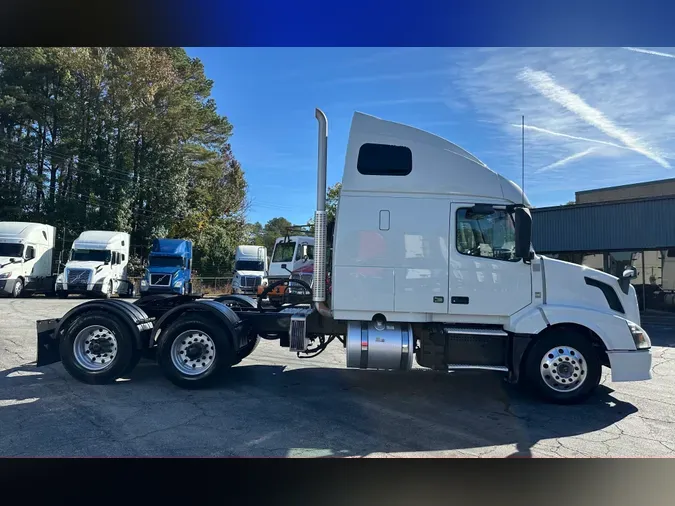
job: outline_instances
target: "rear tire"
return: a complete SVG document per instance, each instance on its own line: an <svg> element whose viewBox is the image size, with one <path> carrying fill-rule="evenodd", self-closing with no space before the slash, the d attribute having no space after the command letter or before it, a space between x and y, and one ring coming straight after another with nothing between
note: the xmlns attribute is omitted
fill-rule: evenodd
<svg viewBox="0 0 675 506"><path fill-rule="evenodd" d="M536 396L548 402L559 404L571 404L580 403L586 400L598 386L601 378L602 365L597 352L588 338L571 329L558 329L547 333L534 341L525 358L524 369L526 383Z"/></svg>
<svg viewBox="0 0 675 506"><path fill-rule="evenodd" d="M181 316L165 330L161 332L157 349L157 361L164 376L177 386L186 389L197 389L209 387L222 375L229 370L235 359L231 338L227 330L207 316L193 313Z"/></svg>
<svg viewBox="0 0 675 506"><path fill-rule="evenodd" d="M76 318L68 326L60 340L60 353L63 366L71 376L84 383L93 384L104 384L113 382L117 379L129 373L138 362L141 351L137 349L131 332L122 324L118 318L102 311L93 311Z"/></svg>

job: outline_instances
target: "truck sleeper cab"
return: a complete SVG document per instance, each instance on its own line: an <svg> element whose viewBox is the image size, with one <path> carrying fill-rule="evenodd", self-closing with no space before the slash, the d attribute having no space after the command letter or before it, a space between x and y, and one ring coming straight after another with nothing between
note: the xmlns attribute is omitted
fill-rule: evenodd
<svg viewBox="0 0 675 506"><path fill-rule="evenodd" d="M411 127L355 112L351 126L333 237L327 237L326 208L327 119L318 109L319 140L313 274L311 285L295 278L311 295L311 303L271 309L260 304L274 284L261 291L257 300L239 295L187 302L178 297L126 306L122 300L80 305L59 320L38 321L38 365L61 359L73 377L89 382L107 382L127 372L135 357L144 350L155 350L160 369L174 384L191 389L209 385L216 375L251 354L260 338L273 339L299 356L314 357L336 339L345 347L347 368L409 370L414 362L433 370L485 369L504 372L508 381L526 386L544 400L564 404L584 401L599 384L603 366L611 368L611 381L637 381L651 379L651 342L640 322L635 290L630 283L637 273L631 266L618 278L593 269L544 257L532 251L530 206L520 187L494 172L469 152L441 138ZM99 355L93 352L92 364L76 358L83 342L96 342L87 328L108 328L104 336L132 351L101 369ZM107 352L106 339L97 338ZM332 260L327 261L332 238Z"/></svg>
<svg viewBox="0 0 675 506"><path fill-rule="evenodd" d="M192 265L192 245L191 241L180 239L154 239L145 273L140 285L141 295L169 293L184 295L192 293L191 269Z"/></svg>
<svg viewBox="0 0 675 506"><path fill-rule="evenodd" d="M259 288L267 285L267 250L264 246L248 245L241 245L236 248L235 255L235 261L232 284L232 292L236 294L247 294L252 295L257 293Z"/></svg>
<svg viewBox="0 0 675 506"><path fill-rule="evenodd" d="M126 233L114 231L86 231L81 233L73 243L69 258L62 273L58 275L55 285L55 291L59 297L66 298L70 294L79 294L109 298L115 294L127 297L132 297L134 291L132 283L127 279L127 268L129 257L130 236Z"/></svg>
<svg viewBox="0 0 675 506"><path fill-rule="evenodd" d="M5 296L17 297L40 293L53 295L55 278L53 271L53 252L55 236L55 231L54 227L42 224L25 222L0 222L0 295Z"/></svg>

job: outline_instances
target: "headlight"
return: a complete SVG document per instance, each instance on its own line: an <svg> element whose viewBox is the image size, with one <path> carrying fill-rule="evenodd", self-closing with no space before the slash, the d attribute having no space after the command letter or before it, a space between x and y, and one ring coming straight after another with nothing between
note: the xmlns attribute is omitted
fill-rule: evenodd
<svg viewBox="0 0 675 506"><path fill-rule="evenodd" d="M147 287L148 283L147 280L143 279L142 279L140 284L141 284L142 287Z"/></svg>
<svg viewBox="0 0 675 506"><path fill-rule="evenodd" d="M174 282L173 286L177 288L181 286L182 284L182 280L178 280Z"/></svg>
<svg viewBox="0 0 675 506"><path fill-rule="evenodd" d="M12 273L10 272L0 273L0 279L6 279L12 277Z"/></svg>
<svg viewBox="0 0 675 506"><path fill-rule="evenodd" d="M627 323L634 341L635 345L638 350L643 349L647 349L651 348L651 342L649 337L646 331L639 326L634 323L629 321Z"/></svg>
<svg viewBox="0 0 675 506"><path fill-rule="evenodd" d="M62 273L58 275L56 279L56 283L62 283L64 278L64 277L63 273Z"/></svg>

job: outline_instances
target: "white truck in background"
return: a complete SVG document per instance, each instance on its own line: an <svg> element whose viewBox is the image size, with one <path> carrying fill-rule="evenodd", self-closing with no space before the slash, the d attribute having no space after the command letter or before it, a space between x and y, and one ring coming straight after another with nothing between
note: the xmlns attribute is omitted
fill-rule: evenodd
<svg viewBox="0 0 675 506"><path fill-rule="evenodd" d="M114 294L118 294L124 297L132 297L134 293L133 284L127 279L127 267L129 259L130 237L128 233L113 231L95 231L83 231L73 243L69 258L62 273L56 278L55 289L57 296L65 299L70 294L79 294L109 298Z"/></svg>
<svg viewBox="0 0 675 506"><path fill-rule="evenodd" d="M293 273L309 269L310 273L314 262L314 250L315 238L308 233L309 226L293 226L289 228L289 235L276 239L271 259L267 280L269 284L278 283L275 287L267 292L267 298L272 305L279 308L286 298L286 293L290 286L281 282L290 279ZM258 291L259 296L265 288L260 287ZM297 233L292 235L293 231Z"/></svg>
<svg viewBox="0 0 675 506"><path fill-rule="evenodd" d="M55 228L49 225L26 222L0 222L0 293L5 296L18 297L41 293L52 295L54 291L53 252L55 237Z"/></svg>
<svg viewBox="0 0 675 506"><path fill-rule="evenodd" d="M232 291L236 294L257 294L258 287L267 285L267 250L265 246L247 245L241 245L236 247L235 256L235 261L232 284Z"/></svg>

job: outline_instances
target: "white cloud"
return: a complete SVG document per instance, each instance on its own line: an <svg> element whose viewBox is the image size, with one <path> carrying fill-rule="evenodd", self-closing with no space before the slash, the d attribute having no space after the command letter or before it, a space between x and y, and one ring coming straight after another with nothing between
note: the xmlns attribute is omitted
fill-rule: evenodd
<svg viewBox="0 0 675 506"><path fill-rule="evenodd" d="M543 71L535 71L526 67L518 76L526 82L543 96L575 114L582 120L598 129L610 137L618 140L626 146L667 168L671 168L669 162L645 145L631 132L618 126L601 112L584 101L580 96L561 86L547 73Z"/></svg>
<svg viewBox="0 0 675 506"><path fill-rule="evenodd" d="M580 152L572 155L537 170L536 173L540 173L562 167L574 161L584 157L598 150L596 149L598 148L592 147Z"/></svg>
<svg viewBox="0 0 675 506"><path fill-rule="evenodd" d="M560 200L570 200L576 190L673 177L670 167L675 156L675 113L675 97L671 83L675 81L675 65L667 58L640 57L622 48L491 48L487 50L448 49L446 67L456 69L445 86L447 97L463 102L469 113L451 107L451 117L461 116L479 134L463 135L466 129L458 128L446 135L473 153L495 170L514 180L520 181L521 161L521 115L526 116L525 154L527 191L533 195L557 195ZM554 84L579 98L574 107L582 103L589 107L579 111L551 99L521 79L523 70L529 68L555 77ZM563 171L549 170L539 173L537 169L549 166L574 154L583 152L593 145L599 148L589 155L576 159Z"/></svg>
<svg viewBox="0 0 675 506"><path fill-rule="evenodd" d="M641 53L658 56L671 58L675 58L675 55L668 53L660 52L656 51L637 48L631 47L625 47L622 49L624 49L635 52Z"/></svg>
<svg viewBox="0 0 675 506"><path fill-rule="evenodd" d="M529 130L550 135L562 137L569 139L577 140L594 143L600 144L617 148L631 150L631 148L621 145L609 142L566 134L560 132L556 132L531 125L524 125L525 130ZM512 126L516 127L520 129L523 128L523 125L513 124Z"/></svg>

